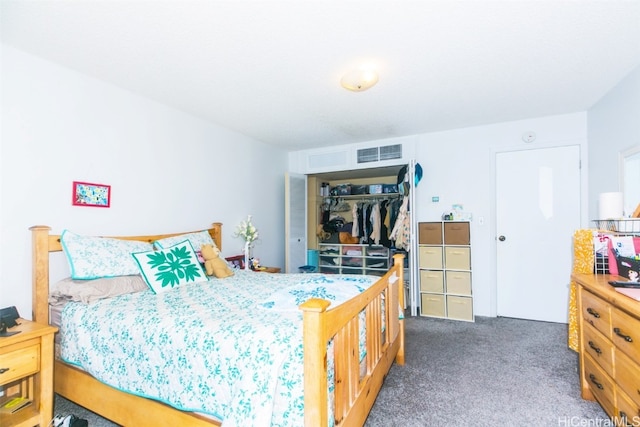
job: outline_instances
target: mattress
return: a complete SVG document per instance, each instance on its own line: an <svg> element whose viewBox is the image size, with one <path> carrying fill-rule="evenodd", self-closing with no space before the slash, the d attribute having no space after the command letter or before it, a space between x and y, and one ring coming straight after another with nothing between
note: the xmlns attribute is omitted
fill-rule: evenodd
<svg viewBox="0 0 640 427"><path fill-rule="evenodd" d="M204 413L222 421L223 426L260 425L302 425L304 408L303 388L302 317L298 305L312 297L327 299L338 305L371 286L379 278L371 276L348 276L313 274L259 274L248 271L237 271L234 276L179 287L159 295L146 291L104 299L91 304L72 302L52 310L51 317L61 327L60 352L61 359L86 371L107 384L126 392L162 401L181 410ZM364 328L360 327L361 339L364 343ZM363 345L360 359L365 357Z"/></svg>

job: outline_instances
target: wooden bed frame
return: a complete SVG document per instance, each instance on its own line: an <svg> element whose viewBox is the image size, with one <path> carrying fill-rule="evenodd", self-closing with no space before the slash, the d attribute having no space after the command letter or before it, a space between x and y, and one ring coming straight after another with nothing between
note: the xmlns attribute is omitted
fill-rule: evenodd
<svg viewBox="0 0 640 427"><path fill-rule="evenodd" d="M333 309L329 308L331 302L313 298L299 306L303 313L304 381L305 426L327 426L329 414L327 408L327 343L333 336L335 356L335 402L333 410L336 426L363 425L381 387L386 375L394 361L400 365L404 365L404 322L400 310L404 306L403 255L394 255L394 265L379 281L365 292ZM106 385L83 371L56 359L54 371L54 389L56 393L118 424L128 426L186 425L194 427L220 425L220 422L191 412L183 412L162 403L123 392ZM32 226L33 285L32 304L34 321L49 324L49 253L62 251L59 235L49 234L50 226ZM359 359L359 312L366 312L366 368L362 373ZM117 238L150 242L183 233L172 233L146 236L126 236ZM222 223L214 223L208 231L218 246L222 248Z"/></svg>

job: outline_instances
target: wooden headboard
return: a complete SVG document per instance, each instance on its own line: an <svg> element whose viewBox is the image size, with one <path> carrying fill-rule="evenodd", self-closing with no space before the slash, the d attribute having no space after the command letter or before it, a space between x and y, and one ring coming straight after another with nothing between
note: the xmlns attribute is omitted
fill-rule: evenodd
<svg viewBox="0 0 640 427"><path fill-rule="evenodd" d="M48 303L50 282L49 271L49 257L50 253L63 251L60 239L60 235L55 235L49 234L51 227L44 225L31 226L32 238L32 320L40 323L49 324L49 310ZM136 236L103 236L126 240L137 240L151 243L157 240L168 237L189 233L190 232L181 232L177 233ZM218 247L222 251L222 223L216 222L207 230Z"/></svg>

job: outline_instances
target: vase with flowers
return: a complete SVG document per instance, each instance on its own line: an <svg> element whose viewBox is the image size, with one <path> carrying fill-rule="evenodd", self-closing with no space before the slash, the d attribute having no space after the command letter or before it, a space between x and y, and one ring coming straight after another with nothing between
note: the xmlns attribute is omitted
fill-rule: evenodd
<svg viewBox="0 0 640 427"><path fill-rule="evenodd" d="M258 239L258 231L252 223L252 216L248 215L247 219L242 221L238 226L233 236L240 237L245 241L244 252L244 266L245 270L250 269L250 250L252 246L254 241Z"/></svg>

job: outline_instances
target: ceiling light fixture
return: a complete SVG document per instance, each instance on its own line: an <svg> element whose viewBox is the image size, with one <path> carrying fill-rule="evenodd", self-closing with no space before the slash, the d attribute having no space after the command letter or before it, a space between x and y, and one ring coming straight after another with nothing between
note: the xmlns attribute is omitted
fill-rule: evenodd
<svg viewBox="0 0 640 427"><path fill-rule="evenodd" d="M378 76L375 71L368 69L356 69L349 72L342 77L341 82L342 87L351 91L359 92L364 91L374 86L378 81Z"/></svg>

